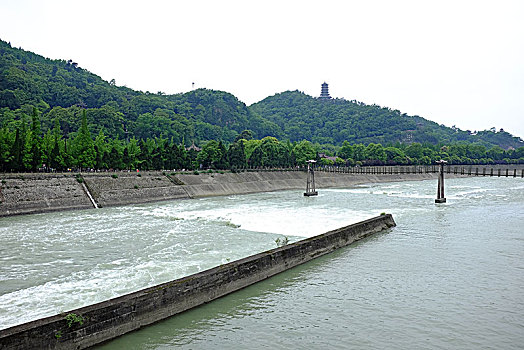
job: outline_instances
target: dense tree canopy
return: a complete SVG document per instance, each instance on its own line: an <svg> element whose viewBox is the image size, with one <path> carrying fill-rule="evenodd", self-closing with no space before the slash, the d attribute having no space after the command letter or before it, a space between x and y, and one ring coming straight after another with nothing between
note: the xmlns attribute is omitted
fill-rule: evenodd
<svg viewBox="0 0 524 350"><path fill-rule="evenodd" d="M265 137L261 140L238 138L234 142L225 143L221 140L211 140L204 143L199 153L193 147L187 148L173 137L169 139L162 137L123 140L106 136L103 129L93 138L88 126L85 109L77 122L80 126L77 131L65 136L56 117L53 128L44 133L40 127L39 112L34 108L31 117L24 115L20 121L0 128L0 171L62 171L68 169L146 169L240 169L248 167L280 168L303 166L310 159L316 160L323 165L362 165L431 164L443 158L452 164L491 164L524 163L524 146L514 150L505 150L497 146L489 148L479 144L459 143L448 145L441 144L437 145L414 143L408 145L399 143L385 146L378 144L352 144L345 140L342 146L334 148L305 140L299 142L281 141L274 137ZM252 133L247 130L240 134L250 138Z"/></svg>
<svg viewBox="0 0 524 350"><path fill-rule="evenodd" d="M135 91L123 86L118 86L114 80L108 82L82 68L71 60L52 60L24 50L11 47L9 43L0 40L0 126L7 126L27 115L36 107L40 112L41 127L44 132L54 127L54 121L58 117L62 132L67 136L78 131L78 120L85 108L90 132L95 136L101 131L114 138L127 139L167 138L186 145L212 140L221 140L228 142L251 137L262 139L267 136L296 141L308 140L312 142L340 146L345 139L352 144L359 143L366 145L372 143L384 145L399 142L414 142L435 144L461 142L476 143L489 147L497 145L504 149L521 147L523 141L503 131L487 130L474 133L440 125L417 116L409 116L399 111L359 102L338 99L326 101L311 97L297 91L289 91L269 97L249 107L227 92L199 89L184 94L168 95L161 92L155 93ZM250 130L251 136L239 135L243 130Z"/></svg>
<svg viewBox="0 0 524 350"><path fill-rule="evenodd" d="M51 60L30 52L11 47L9 43L0 40L0 171L35 171L39 169L189 169L204 168L285 167L301 165L311 158L319 160L322 153L333 158L322 158L321 164L428 164L442 158L452 163L496 163L523 162L523 141L501 130L487 130L473 133L443 126L416 116L409 116L398 111L354 101L338 100L321 100L296 91L289 91L269 97L249 107L227 92L199 89L182 94L170 95L137 91L116 84L114 80L108 82L82 68L71 60ZM201 153L186 147L192 144L202 147Z"/></svg>
<svg viewBox="0 0 524 350"><path fill-rule="evenodd" d="M378 143L385 144L399 142L415 142L436 144L440 142L451 143L464 141L471 143L476 142L487 146L498 145L506 149L510 147L518 148L523 145L522 141L501 130L497 132L493 130L474 133L454 128L446 127L417 116L409 116L399 111L375 105L367 105L361 102L340 99L324 100L312 97L298 91L287 91L267 98L251 106L250 109L255 113L279 126L283 132L282 136L293 141L299 141L305 139L323 144L331 144L340 145L346 140L352 143Z"/></svg>

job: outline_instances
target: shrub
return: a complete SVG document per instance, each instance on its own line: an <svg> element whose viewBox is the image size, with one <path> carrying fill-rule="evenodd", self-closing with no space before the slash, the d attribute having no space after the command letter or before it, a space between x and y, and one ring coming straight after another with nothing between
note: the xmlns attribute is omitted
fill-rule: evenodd
<svg viewBox="0 0 524 350"><path fill-rule="evenodd" d="M69 328L71 328L74 324L78 323L79 325L83 325L84 321L85 321L84 317L81 316L74 313L71 313L65 316L65 321L66 319Z"/></svg>
<svg viewBox="0 0 524 350"><path fill-rule="evenodd" d="M289 240L287 236L284 236L284 238L279 238L275 239L275 243L277 244L277 247L281 247L287 245L289 242Z"/></svg>

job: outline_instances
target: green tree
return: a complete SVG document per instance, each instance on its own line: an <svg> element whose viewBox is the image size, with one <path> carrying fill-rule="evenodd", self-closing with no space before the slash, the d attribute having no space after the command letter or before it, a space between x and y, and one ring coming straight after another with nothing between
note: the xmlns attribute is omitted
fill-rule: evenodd
<svg viewBox="0 0 524 350"><path fill-rule="evenodd" d="M227 151L225 147L222 142L223 141L220 141L218 146L220 154L221 155L219 160L214 164L214 167L218 169L228 169L230 165L229 164L227 155Z"/></svg>
<svg viewBox="0 0 524 350"><path fill-rule="evenodd" d="M82 168L93 168L95 165L96 154L94 146L94 143L88 128L86 115L85 110L82 112L81 126L78 133L73 142L73 149L72 153L74 158L74 162L77 167Z"/></svg>
<svg viewBox="0 0 524 350"><path fill-rule="evenodd" d="M9 164L9 168L15 171L21 171L23 168L22 160L23 150L23 145L22 138L20 134L20 130L17 128L15 132L15 139L12 146L10 154L11 154L11 156Z"/></svg>
<svg viewBox="0 0 524 350"><path fill-rule="evenodd" d="M386 155L386 162L389 164L407 164L407 158L405 154L401 149L394 147L385 147L384 151Z"/></svg>
<svg viewBox="0 0 524 350"><path fill-rule="evenodd" d="M381 162L385 162L386 160L386 154L382 145L378 144L371 143L366 147L365 151L366 159Z"/></svg>
<svg viewBox="0 0 524 350"><path fill-rule="evenodd" d="M106 156L105 161L106 159L107 166L111 169L124 169L125 167L123 160L123 152L124 148L121 141L118 139L111 139L108 144Z"/></svg>
<svg viewBox="0 0 524 350"><path fill-rule="evenodd" d="M239 141L232 143L229 147L227 154L227 158L230 165L232 169L246 168L247 164L244 143L243 139L239 139Z"/></svg>
<svg viewBox="0 0 524 350"><path fill-rule="evenodd" d="M5 172L9 168L9 164L12 158L10 152L12 146L11 143L11 134L7 128L4 127L0 129L0 171Z"/></svg>
<svg viewBox="0 0 524 350"><path fill-rule="evenodd" d="M366 153L366 147L362 144L358 143L360 144L357 144L353 145L353 159L356 161L360 161L364 160L366 156L365 151Z"/></svg>
<svg viewBox="0 0 524 350"><path fill-rule="evenodd" d="M23 156L23 161L25 168L35 172L42 163L42 154L41 135L40 137L41 130L41 126L39 117L37 109L33 106L32 119L31 130L26 134L25 149L26 151Z"/></svg>
<svg viewBox="0 0 524 350"><path fill-rule="evenodd" d="M248 158L248 162L250 167L262 167L263 165L263 161L264 153L262 149L261 144L260 143L251 153L250 157Z"/></svg>
<svg viewBox="0 0 524 350"><path fill-rule="evenodd" d="M504 157L504 151L501 147L497 146L494 146L486 152L486 156L495 160L498 161L502 160Z"/></svg>
<svg viewBox="0 0 524 350"><path fill-rule="evenodd" d="M253 132L250 130L244 130L235 138L235 142L237 142L242 139L248 141L253 139Z"/></svg>
<svg viewBox="0 0 524 350"><path fill-rule="evenodd" d="M127 159L125 161L126 168L130 169L134 169L138 167L138 157L140 153L140 148L137 139L133 137L126 146L127 155Z"/></svg>
<svg viewBox="0 0 524 350"><path fill-rule="evenodd" d="M293 153L297 164L300 165L305 165L307 160L315 160L317 157L317 153L312 143L306 140L302 140L295 145L293 149Z"/></svg>
<svg viewBox="0 0 524 350"><path fill-rule="evenodd" d="M353 158L353 148L350 143L346 140L347 141L344 141L338 153L338 156L343 159L348 159Z"/></svg>
<svg viewBox="0 0 524 350"><path fill-rule="evenodd" d="M321 158L320 160L320 164L326 166L331 166L335 164L333 160L326 158Z"/></svg>
<svg viewBox="0 0 524 350"><path fill-rule="evenodd" d="M289 157L287 147L279 142L275 137L268 136L262 139L262 142L260 146L263 153L262 165L266 167L277 167L286 166L288 162Z"/></svg>
<svg viewBox="0 0 524 350"><path fill-rule="evenodd" d="M106 169L108 168L108 164L106 162L107 158L108 146L106 141L106 137L104 134L103 130L100 130L98 135L96 137L94 143L94 148L96 153L95 162L95 167L98 169Z"/></svg>
<svg viewBox="0 0 524 350"><path fill-rule="evenodd" d="M415 163L423 157L423 149L421 144L419 143L412 143L406 148L405 153L411 160Z"/></svg>
<svg viewBox="0 0 524 350"><path fill-rule="evenodd" d="M197 156L197 161L202 167L207 168L213 167L221 161L223 154L218 142L216 140L212 140L207 142Z"/></svg>
<svg viewBox="0 0 524 350"><path fill-rule="evenodd" d="M345 160L339 157L336 157L335 161L335 165L340 166L344 166L346 162L345 161Z"/></svg>
<svg viewBox="0 0 524 350"><path fill-rule="evenodd" d="M252 154L256 147L257 148L262 143L261 140L257 140L253 139L254 140L246 140L248 141L244 142L244 146L247 160L248 159L250 159Z"/></svg>

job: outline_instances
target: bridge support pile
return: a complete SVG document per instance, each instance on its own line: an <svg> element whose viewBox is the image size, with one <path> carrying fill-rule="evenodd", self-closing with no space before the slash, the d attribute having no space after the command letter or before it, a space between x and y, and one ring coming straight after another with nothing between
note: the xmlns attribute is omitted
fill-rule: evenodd
<svg viewBox="0 0 524 350"><path fill-rule="evenodd" d="M440 166L439 176L438 179L437 198L435 199L435 203L445 203L446 199L444 193L444 166L447 162L443 160L441 160L437 162Z"/></svg>

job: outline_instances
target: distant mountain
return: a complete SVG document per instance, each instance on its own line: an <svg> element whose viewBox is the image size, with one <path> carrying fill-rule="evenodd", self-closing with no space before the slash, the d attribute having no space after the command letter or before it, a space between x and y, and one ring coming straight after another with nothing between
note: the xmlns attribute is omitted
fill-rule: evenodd
<svg viewBox="0 0 524 350"><path fill-rule="evenodd" d="M42 114L43 131L53 126L53 120L58 116L62 128L66 133L76 131L79 127L81 109L86 108L91 131L96 134L103 129L108 136L124 138L127 134L142 138L162 136L168 138L173 137L175 141L188 143L214 139L232 140L245 129L251 129L258 138L279 133L278 126L252 114L245 104L229 93L204 89L195 90L184 94L166 95L160 92L155 93L135 91L126 87L119 87L80 67L74 61L52 60L21 49L14 48L8 43L0 40L0 127L24 114L30 115L33 106L37 107Z"/></svg>
<svg viewBox="0 0 524 350"><path fill-rule="evenodd" d="M325 99L315 98L298 91L287 91L267 98L248 107L256 114L278 125L283 133L283 137L295 142L305 139L320 143L341 144L345 139L351 143L360 143L367 144L371 143L392 144L398 142L414 142L435 144L440 143L452 143L460 141L481 143L487 145L498 145L506 149L510 147L518 148L524 146L521 139L503 131L481 131L474 135L470 132L444 126L417 116L410 116L400 111L374 105L367 105L361 102L341 99Z"/></svg>
<svg viewBox="0 0 524 350"><path fill-rule="evenodd" d="M345 140L364 143L426 142L434 144L461 141L482 143L488 146L498 145L504 148L523 146L522 140L504 132L483 131L474 136L466 131L445 127L416 116L408 116L398 111L358 102L335 99L324 101L296 91L274 95L248 107L230 93L205 89L199 89L183 94L167 95L161 92L155 93L137 91L105 81L72 61L48 59L28 51L13 47L8 43L0 40L0 127L19 127L19 120L31 114L34 105L41 112L42 132L52 128L56 118L60 121L61 130L67 135L76 132L80 126L80 117L82 110L87 109L87 119L91 133L95 135L102 131L110 137L124 139L133 136L140 138L165 137L186 145L213 139L232 141L245 129L253 130L254 137L261 139L266 136L272 136L293 141L308 140L315 142L339 145Z"/></svg>

